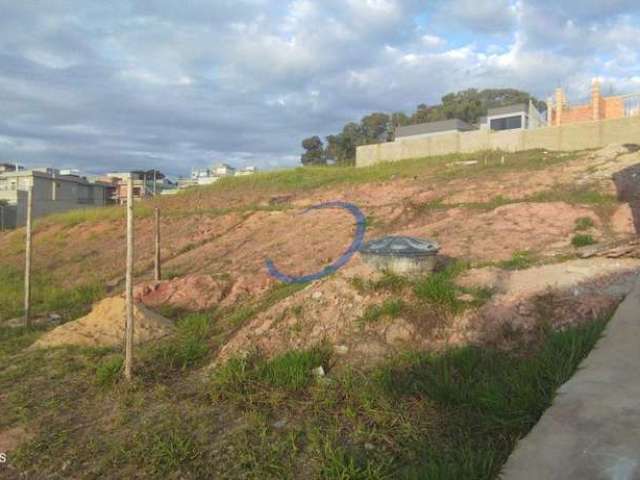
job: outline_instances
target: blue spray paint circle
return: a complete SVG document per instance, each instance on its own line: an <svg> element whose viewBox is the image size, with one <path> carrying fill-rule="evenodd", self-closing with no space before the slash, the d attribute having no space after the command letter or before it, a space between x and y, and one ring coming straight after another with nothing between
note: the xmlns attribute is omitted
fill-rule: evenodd
<svg viewBox="0 0 640 480"><path fill-rule="evenodd" d="M311 274L300 276L291 276L279 271L271 259L267 259L265 263L269 274L273 277L285 283L305 283L319 279L334 273L348 262L351 258L361 247L363 243L366 227L366 218L358 207L350 203L339 201L320 203L310 207L301 212L304 214L311 210L322 209L331 209L340 208L349 211L354 217L356 221L356 230L353 241L349 247L337 260L320 271Z"/></svg>

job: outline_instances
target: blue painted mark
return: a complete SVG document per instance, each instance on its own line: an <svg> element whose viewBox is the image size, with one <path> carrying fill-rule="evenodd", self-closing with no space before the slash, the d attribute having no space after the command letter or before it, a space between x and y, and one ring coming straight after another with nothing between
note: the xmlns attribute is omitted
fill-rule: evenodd
<svg viewBox="0 0 640 480"><path fill-rule="evenodd" d="M366 218L357 206L350 203L339 201L333 201L312 206L301 212L304 214L311 210L320 209L330 209L339 208L347 210L353 215L356 220L356 230L353 241L349 247L337 260L320 271L311 274L300 276L291 276L279 271L271 259L267 259L265 263L269 274L273 277L285 283L304 283L320 279L335 272L349 262L351 258L361 247L363 243L366 227Z"/></svg>

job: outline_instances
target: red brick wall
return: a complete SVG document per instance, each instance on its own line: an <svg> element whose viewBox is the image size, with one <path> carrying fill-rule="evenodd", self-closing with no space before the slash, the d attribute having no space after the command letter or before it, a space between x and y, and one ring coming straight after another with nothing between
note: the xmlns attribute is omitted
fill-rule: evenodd
<svg viewBox="0 0 640 480"><path fill-rule="evenodd" d="M603 118L607 119L624 118L624 102L622 98L618 97L608 97L604 99L604 116Z"/></svg>
<svg viewBox="0 0 640 480"><path fill-rule="evenodd" d="M560 124L568 124L589 121L593 121L593 109L591 105L585 105L575 106L567 109L563 109ZM624 101L619 97L606 97L601 99L600 110L600 119L615 119L624 117ZM554 108L551 117L551 125L555 125L556 113Z"/></svg>

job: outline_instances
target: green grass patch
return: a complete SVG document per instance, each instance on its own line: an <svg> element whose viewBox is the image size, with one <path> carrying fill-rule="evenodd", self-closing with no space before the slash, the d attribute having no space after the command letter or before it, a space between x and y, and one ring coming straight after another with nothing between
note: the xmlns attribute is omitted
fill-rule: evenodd
<svg viewBox="0 0 640 480"><path fill-rule="evenodd" d="M405 302L401 299L387 299L380 305L373 305L368 308L359 320L362 325L375 322L385 317L396 318L401 315L406 308Z"/></svg>
<svg viewBox="0 0 640 480"><path fill-rule="evenodd" d="M460 289L455 283L455 279L467 266L461 263L454 263L441 271L437 271L416 282L414 289L415 294L418 299L427 303L441 308L452 313L458 312L464 308L465 304L459 298Z"/></svg>
<svg viewBox="0 0 640 480"><path fill-rule="evenodd" d="M35 316L50 313L56 313L62 316L63 320L68 320L76 318L86 313L90 308L91 304L103 298L105 294L104 287L98 282L89 282L82 286L70 289L65 289L57 286L55 282L51 281L46 274L33 274L32 279L32 311ZM0 321L16 317L23 314L23 297L24 293L23 272L4 265L0 273Z"/></svg>
<svg viewBox="0 0 640 480"><path fill-rule="evenodd" d="M571 242L573 246L577 248L597 244L596 240L591 235L587 234L577 234L572 237Z"/></svg>
<svg viewBox="0 0 640 480"><path fill-rule="evenodd" d="M581 217L577 219L576 218L575 227L575 231L585 231L595 227L595 223L591 217Z"/></svg>
<svg viewBox="0 0 640 480"><path fill-rule="evenodd" d="M497 263L498 267L507 270L523 270L535 265L538 259L532 252L528 251L517 251L512 254L512 257L508 260L501 261Z"/></svg>

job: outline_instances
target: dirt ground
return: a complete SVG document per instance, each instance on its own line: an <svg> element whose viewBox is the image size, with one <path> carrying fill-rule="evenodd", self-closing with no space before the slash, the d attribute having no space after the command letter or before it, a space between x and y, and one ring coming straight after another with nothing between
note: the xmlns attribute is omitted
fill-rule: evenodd
<svg viewBox="0 0 640 480"><path fill-rule="evenodd" d="M289 276L316 272L337 259L352 240L355 228L353 216L342 210L315 210L304 213L304 207L325 201L342 200L357 204L367 216L367 240L389 233L436 239L442 246L442 254L477 264L508 261L516 252L527 251L540 258L573 257L577 251L571 244L578 219L591 218L588 234L600 244L620 242L636 236L628 204L611 202L616 190L610 176L621 169L640 162L640 153L629 153L623 146L613 146L532 169L490 170L483 175L482 162L440 175L428 175L299 191L274 203L271 192L203 190L183 198L163 199L162 253L165 282L152 282L152 219L143 217L136 224L136 299L151 309L168 305L188 310L207 310L218 306L233 307L261 297L277 283L266 272L265 261L270 259ZM338 274L313 284L263 311L236 333L220 352L220 360L249 348L259 348L270 354L327 339L345 356L375 358L407 345L422 348L486 338L487 326L511 318L507 323L518 328L535 323L526 312L535 311L535 298L552 289L562 300L555 308L568 318L585 318L612 307L619 299L625 279L639 265L600 259L515 272L472 270L468 275L478 275L483 286L501 283L491 302L477 311L468 311L459 318L395 318L364 324L360 320L370 307L383 303L388 294L359 291L350 279L355 275L370 279L372 275L356 258ZM66 226L52 224L35 231L34 270L48 273L52 281L69 288L95 281L120 288L124 266L124 220L104 221ZM22 259L21 230L0 236L0 250L7 253L1 262L18 268ZM614 286L608 294L581 287L611 277ZM78 342L95 343L96 338L86 339L68 323L66 332ZM113 324L103 334L112 344L120 333ZM577 186L588 188L590 196L573 197L568 193ZM541 286L539 280L555 279L558 283ZM58 342L56 330L52 331L49 345ZM104 326L88 322L99 331ZM523 293L524 299L516 298L515 292ZM591 261L606 262L593 267Z"/></svg>

